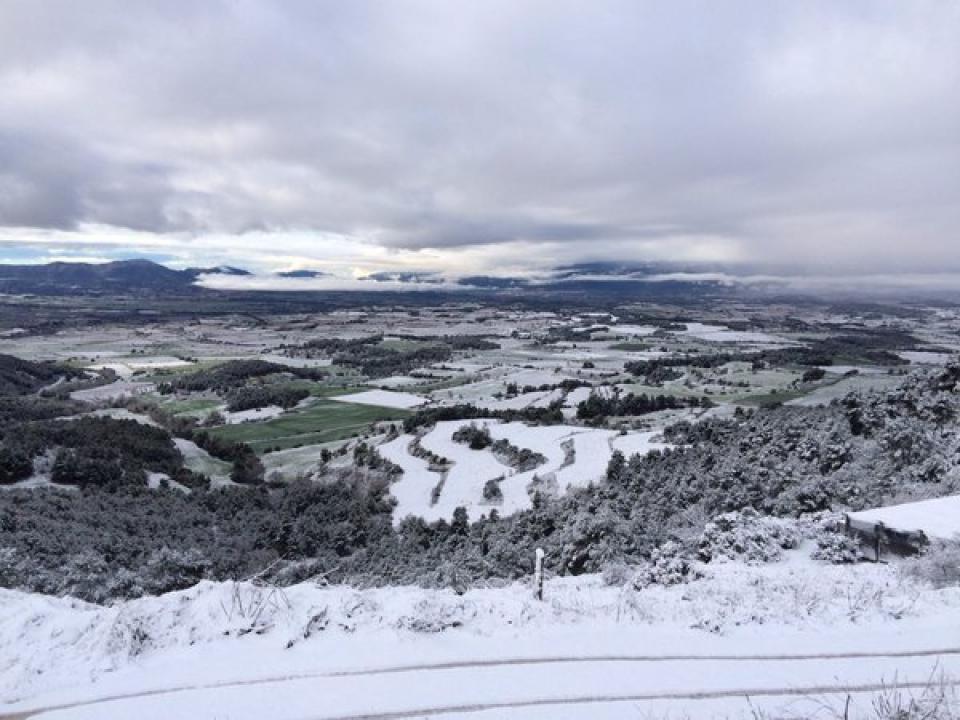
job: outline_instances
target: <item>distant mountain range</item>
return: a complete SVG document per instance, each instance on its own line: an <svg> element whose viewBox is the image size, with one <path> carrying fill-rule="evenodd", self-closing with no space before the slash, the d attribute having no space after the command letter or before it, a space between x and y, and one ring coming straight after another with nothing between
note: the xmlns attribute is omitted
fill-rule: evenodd
<svg viewBox="0 0 960 720"><path fill-rule="evenodd" d="M528 298L557 295L584 300L595 299L692 299L735 296L747 289L716 268L658 264L617 265L604 263L560 267L540 278L484 276L461 277L453 282L462 289L454 290L441 274L427 272L391 271L375 272L367 276L372 292L379 283L392 282L439 294ZM51 296L105 296L178 297L215 294L220 297L260 291L226 290L206 288L196 284L201 275L253 276L250 271L232 266L198 267L176 270L146 259L131 259L98 264L59 262L36 265L0 265L0 294ZM275 278L316 279L332 276L323 271L302 269L275 273ZM332 291L300 287L300 296L315 294L329 295ZM277 295L290 295L293 291L279 282L275 289Z"/></svg>
<svg viewBox="0 0 960 720"><path fill-rule="evenodd" d="M225 291L206 289L196 283L201 275L251 276L252 272L232 266L198 267L176 270L146 259L131 259L98 264L75 262L58 262L30 265L0 265L0 293L48 296L80 295L125 296L182 296ZM728 284L711 281L665 280L645 283L644 278L676 269L659 266L619 266L593 264L560 268L547 278L535 281L517 277L477 276L464 277L456 281L466 292L479 293L549 294L556 293L581 295L651 297L712 293L728 294L732 291ZM433 273L383 271L370 274L365 278L373 284L389 281L423 286L438 285L444 282L443 276ZM274 273L275 277L305 279L328 277L329 273L305 269Z"/></svg>
<svg viewBox="0 0 960 720"><path fill-rule="evenodd" d="M202 290L194 284L197 278L205 274L250 275L249 271L228 266L211 268L190 268L178 271L148 260L134 259L97 264L73 262L57 262L35 265L0 265L0 293L56 296L65 295L179 295L196 293Z"/></svg>
<svg viewBox="0 0 960 720"><path fill-rule="evenodd" d="M274 273L279 277L290 278L307 278L307 279L327 276L330 274L322 271L305 269L301 269L299 270L295 270Z"/></svg>

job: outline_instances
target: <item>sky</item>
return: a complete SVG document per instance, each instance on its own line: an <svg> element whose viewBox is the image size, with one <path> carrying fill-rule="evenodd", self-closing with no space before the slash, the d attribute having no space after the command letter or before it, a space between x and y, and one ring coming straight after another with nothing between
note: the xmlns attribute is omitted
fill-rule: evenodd
<svg viewBox="0 0 960 720"><path fill-rule="evenodd" d="M350 278L381 270L434 271L448 276L533 274L571 263L670 261L803 266L810 272L890 274L960 270L960 2L928 0L731 1L399 0L277 0L3 0L0 4L0 263L147 257L178 267L231 263L261 272L311 268Z"/></svg>

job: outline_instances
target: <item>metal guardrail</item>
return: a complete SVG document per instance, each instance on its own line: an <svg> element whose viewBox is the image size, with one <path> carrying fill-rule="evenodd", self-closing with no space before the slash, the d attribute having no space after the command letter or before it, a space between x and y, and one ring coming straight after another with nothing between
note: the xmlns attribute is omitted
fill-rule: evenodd
<svg viewBox="0 0 960 720"><path fill-rule="evenodd" d="M845 518L845 531L848 536L859 540L870 547L874 555L874 562L880 562L884 550L897 555L912 555L918 553L929 543L929 539L923 531L917 530L902 530L891 528L880 522L866 522L853 519L846 513Z"/></svg>

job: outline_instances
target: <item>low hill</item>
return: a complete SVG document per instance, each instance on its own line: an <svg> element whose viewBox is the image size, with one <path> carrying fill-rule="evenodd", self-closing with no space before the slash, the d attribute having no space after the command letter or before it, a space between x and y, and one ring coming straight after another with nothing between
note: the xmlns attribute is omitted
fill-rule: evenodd
<svg viewBox="0 0 960 720"><path fill-rule="evenodd" d="M12 356L0 354L0 396L11 395L24 395L34 392L73 371L48 363L41 363L33 362Z"/></svg>

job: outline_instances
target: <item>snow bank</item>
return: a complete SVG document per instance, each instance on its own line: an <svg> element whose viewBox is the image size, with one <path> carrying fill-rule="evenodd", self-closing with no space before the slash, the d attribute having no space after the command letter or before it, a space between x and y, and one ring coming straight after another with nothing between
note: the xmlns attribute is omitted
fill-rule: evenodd
<svg viewBox="0 0 960 720"><path fill-rule="evenodd" d="M923 531L929 538L950 539L960 536L960 496L945 497L849 513L851 522L868 526L882 523L889 528L901 531Z"/></svg>

